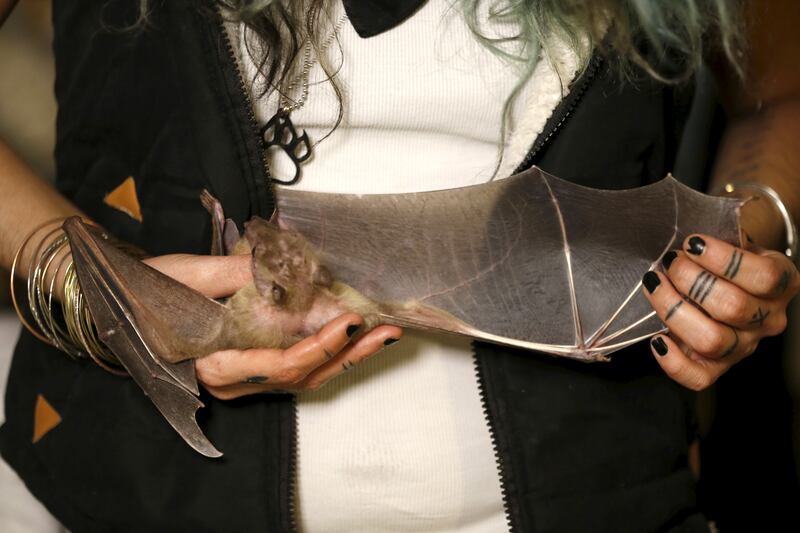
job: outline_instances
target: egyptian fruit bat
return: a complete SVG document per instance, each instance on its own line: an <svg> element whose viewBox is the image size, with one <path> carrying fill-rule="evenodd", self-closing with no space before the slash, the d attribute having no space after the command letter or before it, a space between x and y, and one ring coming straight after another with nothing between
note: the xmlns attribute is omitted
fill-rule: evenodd
<svg viewBox="0 0 800 533"><path fill-rule="evenodd" d="M534 168L510 178L465 188L407 194L343 195L280 189L275 220L252 219L241 237L231 221L225 221L221 206L208 194L201 200L212 215L215 253L252 253L253 282L222 303L211 300L119 251L75 218L64 222L79 279L100 336L181 436L199 452L212 457L220 454L197 427L194 415L200 405L193 360L222 348L284 347L315 331L332 318L348 310L362 314L369 327L384 323L442 331L586 361L605 360L608 354L666 329L639 290L643 273L658 266L661 256L692 232L702 232L739 245L738 213L742 200L707 196L685 187L671 177L642 188L619 191L597 190L575 185Z"/></svg>

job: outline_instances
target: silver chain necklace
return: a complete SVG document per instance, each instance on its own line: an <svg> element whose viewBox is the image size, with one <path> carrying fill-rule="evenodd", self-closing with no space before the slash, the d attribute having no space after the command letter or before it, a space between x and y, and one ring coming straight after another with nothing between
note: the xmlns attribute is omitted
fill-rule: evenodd
<svg viewBox="0 0 800 533"><path fill-rule="evenodd" d="M291 113L302 108L308 99L310 69L317 63L319 56L329 48L348 19L348 14L344 14L335 25L331 33L317 50L316 57L311 61L312 45L310 38L306 38L304 47L302 69L283 90L279 90L279 109L261 129L261 134L265 150L275 147L284 152L294 164L295 170L293 178L287 181L272 179L280 184L289 185L296 183L300 178L302 164L309 159L312 154L312 147L306 131L299 135L290 117ZM301 89L298 99L292 99L289 95L298 85Z"/></svg>

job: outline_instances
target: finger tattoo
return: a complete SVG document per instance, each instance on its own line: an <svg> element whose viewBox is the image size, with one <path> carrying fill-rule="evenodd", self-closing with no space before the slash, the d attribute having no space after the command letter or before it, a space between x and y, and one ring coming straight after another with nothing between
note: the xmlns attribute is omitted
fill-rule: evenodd
<svg viewBox="0 0 800 533"><path fill-rule="evenodd" d="M738 273L741 263L743 256L743 252L738 249L734 249L727 267L723 275L725 277L732 280Z"/></svg>
<svg viewBox="0 0 800 533"><path fill-rule="evenodd" d="M746 324L751 325L756 325L759 327L763 326L764 321L770 315L770 310L766 310L766 314L759 305L757 311L753 315L750 321Z"/></svg>
<svg viewBox="0 0 800 533"><path fill-rule="evenodd" d="M323 350L326 358L328 360L332 359L334 356L334 354L328 350L326 349Z"/></svg>
<svg viewBox="0 0 800 533"><path fill-rule="evenodd" d="M664 320L665 322L669 320L677 311L683 303L683 299L678 301L674 305L670 307L665 316Z"/></svg>
<svg viewBox="0 0 800 533"><path fill-rule="evenodd" d="M698 275L689 292L688 296L697 302L702 304L710 293L715 283L717 278L712 274L707 271L703 271Z"/></svg>
<svg viewBox="0 0 800 533"><path fill-rule="evenodd" d="M342 365L344 371L348 371L354 367L355 366L354 363L353 363L349 361L345 361Z"/></svg>
<svg viewBox="0 0 800 533"><path fill-rule="evenodd" d="M735 351L738 346L739 342L739 337L736 329L732 328L731 329L734 334L734 340L731 346L723 352L719 357L724 358L730 355Z"/></svg>
<svg viewBox="0 0 800 533"><path fill-rule="evenodd" d="M250 384L260 384L265 382L269 379L268 378L267 376L251 376L246 378L243 382L243 383Z"/></svg>

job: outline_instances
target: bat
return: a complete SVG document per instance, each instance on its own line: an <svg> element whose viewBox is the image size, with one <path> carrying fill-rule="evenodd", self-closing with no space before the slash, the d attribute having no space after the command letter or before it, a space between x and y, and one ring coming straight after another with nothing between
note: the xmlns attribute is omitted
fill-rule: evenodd
<svg viewBox="0 0 800 533"><path fill-rule="evenodd" d="M212 458L220 455L195 423L195 412L201 407L193 360L224 348L285 347L314 332L337 315L352 310L364 316L367 329L382 323L445 332L585 361L605 361L611 353L666 329L640 291L642 274L659 266L660 258L692 232L705 233L740 246L739 211L743 200L707 196L688 188L669 176L657 183L636 189L616 191L591 189L564 181L535 167L509 178L464 188L404 194L350 195L306 192L285 188L277 190L277 211L272 220L250 219L241 235L232 220L225 220L221 204L206 192L201 200L212 216L212 253L251 254L253 282L224 302L213 301L118 250L77 218L64 222L78 277L100 336L175 429L197 451Z"/></svg>

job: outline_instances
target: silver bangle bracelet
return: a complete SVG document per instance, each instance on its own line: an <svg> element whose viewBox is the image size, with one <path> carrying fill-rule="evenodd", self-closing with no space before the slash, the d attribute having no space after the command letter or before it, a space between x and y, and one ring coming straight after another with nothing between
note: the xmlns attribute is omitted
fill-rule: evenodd
<svg viewBox="0 0 800 533"><path fill-rule="evenodd" d="M762 194L769 199L778 211L782 218L785 226L786 240L786 248L784 252L792 261L797 262L798 256L798 231L795 223L785 204L775 190L768 186L757 182L748 181L744 182L731 182L724 184L721 190L718 189L711 194L722 192L733 194L741 190L747 190L756 191Z"/></svg>

